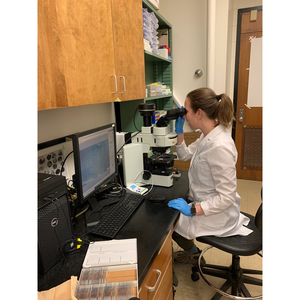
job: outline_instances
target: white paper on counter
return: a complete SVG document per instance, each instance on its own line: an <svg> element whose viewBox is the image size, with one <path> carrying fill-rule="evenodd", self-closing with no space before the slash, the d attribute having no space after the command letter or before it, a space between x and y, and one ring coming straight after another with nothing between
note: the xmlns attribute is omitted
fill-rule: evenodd
<svg viewBox="0 0 300 300"><path fill-rule="evenodd" d="M84 260L83 267L105 266L127 264L137 264L137 239L135 238L133 239L115 240L94 242L90 244L88 249Z"/></svg>

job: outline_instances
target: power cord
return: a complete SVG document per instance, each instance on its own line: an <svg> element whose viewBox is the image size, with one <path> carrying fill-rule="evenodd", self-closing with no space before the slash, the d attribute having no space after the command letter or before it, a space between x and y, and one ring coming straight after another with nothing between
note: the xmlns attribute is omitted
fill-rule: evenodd
<svg viewBox="0 0 300 300"><path fill-rule="evenodd" d="M66 157L63 162L61 167L60 174L61 176L62 174L64 169L64 165L67 159L74 151L71 151Z"/></svg>
<svg viewBox="0 0 300 300"><path fill-rule="evenodd" d="M138 107L137 107L134 113L133 118L133 122L135 129L136 127L137 132L136 134L132 136L124 142L124 143L116 153L116 155L120 152L127 143L130 140L141 132L142 131L138 129L136 125L135 120L136 113L138 109Z"/></svg>
<svg viewBox="0 0 300 300"><path fill-rule="evenodd" d="M68 218L63 208L63 203L56 197L55 199L51 199L51 202L55 205L56 209L56 217L58 221L59 219L59 212L60 210L58 205L57 202L59 203L61 210L67 223L69 223L68 221L70 221L70 225L70 226L66 226L68 229L72 238L62 243L61 244L57 234L56 227L54 227L54 233L57 241L60 246L59 249L63 256L64 259L65 257L65 253L67 253L80 249L80 247L84 244L89 242L83 240L81 236L80 238L75 237L70 227L71 225L71 220L68 219ZM68 245L70 248L70 250L65 249Z"/></svg>
<svg viewBox="0 0 300 300"><path fill-rule="evenodd" d="M138 131L138 132L126 140L124 143L116 153L116 155L120 152L127 143L127 142L140 133L142 131Z"/></svg>
<svg viewBox="0 0 300 300"><path fill-rule="evenodd" d="M142 181L138 181L136 182L136 180L138 177L142 172L146 172L150 173L151 183L151 187L149 191L142 195L145 196L151 192L153 188L154 184L153 182L153 178L152 174L153 175L150 171L146 170L143 170L139 172L136 176L133 181L133 183L142 183L144 184L146 183Z"/></svg>

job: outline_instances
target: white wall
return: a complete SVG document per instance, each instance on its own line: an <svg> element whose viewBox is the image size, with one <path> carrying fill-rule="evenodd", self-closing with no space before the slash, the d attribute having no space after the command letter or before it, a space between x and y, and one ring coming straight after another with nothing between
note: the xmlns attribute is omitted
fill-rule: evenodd
<svg viewBox="0 0 300 300"><path fill-rule="evenodd" d="M206 86L207 82L207 34L208 30L207 19L207 0L190 0L186 1L174 0L160 0L160 7L159 12L172 24L173 40L173 91L176 99L183 104L187 93L192 90L197 88ZM234 74L237 20L237 9L262 5L262 0L216 0L215 23L215 46L214 79L213 88L217 94L226 92L233 101L234 79ZM198 78L194 76L194 71L199 68L202 69L204 73L202 77ZM184 129L186 132L191 131L186 123Z"/></svg>
<svg viewBox="0 0 300 300"><path fill-rule="evenodd" d="M216 0L216 16L215 21L216 25L215 26L215 56L214 73L215 75L214 86L213 88L217 95L226 92L226 85L227 63L227 51L228 29L228 18L229 4L229 0Z"/></svg>
<svg viewBox="0 0 300 300"><path fill-rule="evenodd" d="M173 82L175 98L183 103L187 93L192 90L201 87L207 86L207 35L208 29L207 0L190 0L185 2L178 0L160 0L160 7L159 12L172 24L173 34ZM225 92L226 86L227 58L228 22L229 0L216 0L216 11L214 12L215 26L214 38L215 42L214 49L215 53L214 58L214 82L212 88L218 93ZM194 76L194 71L199 68L202 69L204 73L202 77L198 78Z"/></svg>
<svg viewBox="0 0 300 300"><path fill-rule="evenodd" d="M62 108L39 111L38 114L38 143L48 141L71 134L90 129L102 126L103 125L115 122L114 105L113 103L105 103L101 104L97 104ZM66 162L65 166L67 171L62 174L68 179L71 179L75 171L73 161L72 155ZM62 148L62 144L55 146L38 151L38 157ZM66 152L65 157L72 149L72 142L67 142L63 144Z"/></svg>
<svg viewBox="0 0 300 300"><path fill-rule="evenodd" d="M186 97L187 93L194 89L206 86L206 42L207 36L206 27L207 19L206 15L207 5L206 1L192 0L187 1L177 0L160 0L160 7L159 11L172 25L172 33L173 39L172 46L173 68L173 91L177 100L183 104ZM194 74L196 69L202 69L204 73L203 77L195 77Z"/></svg>
<svg viewBox="0 0 300 300"><path fill-rule="evenodd" d="M207 0L190 0L185 2L178 0L160 0L160 7L159 11L172 25L172 29L173 41L172 45L173 63L173 90L175 98L183 105L187 93L192 90L201 87L206 87L208 83L207 78L208 67L207 63L208 33L208 6ZM216 0L216 9L211 17L215 20L215 32L212 33L215 41L214 50L214 64L212 73L209 74L213 79L213 83L210 87L214 89L216 93L224 93L226 88L227 56L228 20L229 0ZM194 73L196 69L202 69L203 73L202 77L195 77ZM192 130L185 121L184 128L185 133Z"/></svg>
<svg viewBox="0 0 300 300"><path fill-rule="evenodd" d="M206 28L207 18L207 5L206 0L191 0L187 1L175 0L160 0L160 7L159 11L172 25L172 47L173 69L173 95L183 106L187 93L194 89L206 86L206 48L207 32ZM195 77L194 74L197 69L201 69L203 72L203 77ZM186 132L192 131L185 121L184 130Z"/></svg>
<svg viewBox="0 0 300 300"><path fill-rule="evenodd" d="M114 105L113 103L104 103L102 104L86 105L82 106L70 107L47 110L39 111L38 114L38 143L47 141L74 133L98 127L106 124L115 122Z"/></svg>

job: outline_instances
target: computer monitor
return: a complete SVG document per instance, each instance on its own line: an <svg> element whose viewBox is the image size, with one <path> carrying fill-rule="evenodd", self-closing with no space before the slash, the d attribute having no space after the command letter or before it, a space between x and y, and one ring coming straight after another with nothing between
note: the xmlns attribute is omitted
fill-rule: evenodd
<svg viewBox="0 0 300 300"><path fill-rule="evenodd" d="M74 134L70 136L73 143L74 159L75 173L74 178L75 182L74 182L77 192L78 205L85 204L88 200L91 206L93 200L95 203L94 194L102 190L104 186L114 178L117 174L116 140L116 129L115 124L110 124L101 127Z"/></svg>

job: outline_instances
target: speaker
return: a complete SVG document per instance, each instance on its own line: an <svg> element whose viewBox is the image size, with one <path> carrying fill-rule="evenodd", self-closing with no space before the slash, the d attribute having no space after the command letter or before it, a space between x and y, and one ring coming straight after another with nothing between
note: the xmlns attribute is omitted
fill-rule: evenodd
<svg viewBox="0 0 300 300"><path fill-rule="evenodd" d="M67 196L67 189L65 177L62 176L45 174L38 173L38 252L38 270L40 274L44 274L48 271L59 261L64 257L63 251L66 245L71 244L73 238L68 197Z"/></svg>

